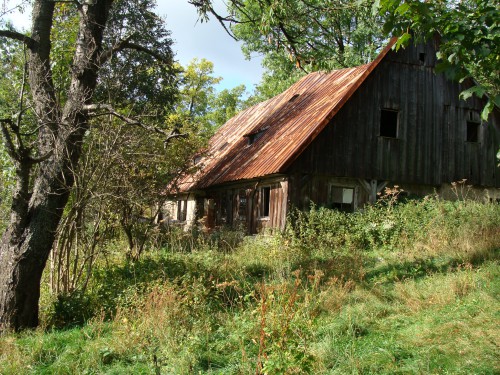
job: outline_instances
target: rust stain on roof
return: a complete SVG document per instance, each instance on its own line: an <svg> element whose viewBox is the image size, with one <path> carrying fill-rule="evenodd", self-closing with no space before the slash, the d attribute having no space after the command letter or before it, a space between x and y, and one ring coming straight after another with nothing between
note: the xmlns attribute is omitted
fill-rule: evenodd
<svg viewBox="0 0 500 375"><path fill-rule="evenodd" d="M305 149L325 127L394 45L396 39L392 40L373 62L361 66L333 71L329 73L319 72L308 74L284 92L273 98L242 111L221 127L211 139L207 153L200 162L201 168L197 173L183 177L179 185L179 191L196 190L233 181L256 178L273 174L282 173Z"/></svg>

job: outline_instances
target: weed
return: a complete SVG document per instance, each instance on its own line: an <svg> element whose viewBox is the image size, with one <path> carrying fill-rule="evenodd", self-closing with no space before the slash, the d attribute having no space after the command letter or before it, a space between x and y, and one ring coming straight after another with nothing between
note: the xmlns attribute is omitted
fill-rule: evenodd
<svg viewBox="0 0 500 375"><path fill-rule="evenodd" d="M205 374L294 373L457 373L498 373L498 302L500 286L500 206L465 200L446 202L434 197L402 203L394 197L397 191L388 195L386 202L367 207L363 212L348 214L315 207L308 213L296 212L285 233L241 238L241 232L225 230L208 234L198 232L186 233L172 229L161 241L163 248L143 252L139 261L125 260L116 243L107 250L107 259L96 265L85 293L51 297L44 289L42 309L43 329L19 334L6 334L0 337L0 374L33 373L95 374L102 373L201 373Z"/></svg>

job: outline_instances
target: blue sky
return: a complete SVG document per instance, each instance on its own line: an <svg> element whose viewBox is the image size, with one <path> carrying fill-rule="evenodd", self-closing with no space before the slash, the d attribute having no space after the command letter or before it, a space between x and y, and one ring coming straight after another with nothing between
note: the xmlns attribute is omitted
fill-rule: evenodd
<svg viewBox="0 0 500 375"><path fill-rule="evenodd" d="M174 48L178 60L182 65L186 65L195 57L208 59L214 63L216 75L224 78L220 88L230 88L244 83L250 89L259 82L262 74L261 59L256 56L249 61L244 59L240 44L230 37L216 20L211 20L207 23L198 22L198 15L194 6L189 4L186 0L158 0L158 15L166 16L167 28L172 30L172 37L175 42ZM221 0L216 0L219 9L223 11L224 7Z"/></svg>
<svg viewBox="0 0 500 375"><path fill-rule="evenodd" d="M198 15L194 6L189 4L187 0L158 0L158 14L166 18L167 28L172 31L172 38L175 43L173 48L176 53L176 58L182 65L186 65L194 58L206 58L214 63L215 76L223 77L223 81L219 84L218 89L231 88L244 83L247 87L250 91L260 80L262 73L261 60L258 56L254 57L249 61L244 58L240 44L228 36L220 24L215 19L205 23L198 22ZM9 16L17 27L24 28L29 28L29 13L17 14ZM224 10L224 5L222 0L215 0L217 10Z"/></svg>

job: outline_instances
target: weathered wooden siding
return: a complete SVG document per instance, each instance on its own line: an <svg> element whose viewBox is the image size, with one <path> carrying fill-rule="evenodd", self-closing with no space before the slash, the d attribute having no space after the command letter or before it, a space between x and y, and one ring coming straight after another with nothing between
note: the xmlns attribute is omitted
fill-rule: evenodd
<svg viewBox="0 0 500 375"><path fill-rule="evenodd" d="M243 229L252 234L260 232L266 229L284 228L288 211L288 181L282 177L273 177L256 181L249 181L237 184L222 186L207 191L206 196L206 200L213 202L213 214L215 218L211 227L218 226L230 226ZM270 191L269 198L269 215L265 217L261 211L262 207L262 187L268 187ZM209 212L205 212L206 217Z"/></svg>
<svg viewBox="0 0 500 375"><path fill-rule="evenodd" d="M292 175L301 176L305 173L331 176L383 180L392 182L435 186L466 178L469 184L500 187L500 171L496 166L496 155L499 145L499 124L497 120L481 125L480 137L478 143L466 142L466 125L468 120L478 121L483 104L478 99L458 100L459 94L466 86L446 80L444 75L434 73L435 53L434 46L430 43L425 46L409 47L403 51L389 53L322 132L291 166L288 171ZM399 110L398 138L379 137L380 112L383 108Z"/></svg>

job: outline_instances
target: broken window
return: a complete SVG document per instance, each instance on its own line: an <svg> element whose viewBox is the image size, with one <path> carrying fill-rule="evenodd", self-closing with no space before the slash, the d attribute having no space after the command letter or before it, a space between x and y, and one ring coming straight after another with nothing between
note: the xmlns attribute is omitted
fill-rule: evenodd
<svg viewBox="0 0 500 375"><path fill-rule="evenodd" d="M471 121L467 121L466 136L466 141L469 142L478 142L479 140L479 128L480 124L476 122Z"/></svg>
<svg viewBox="0 0 500 375"><path fill-rule="evenodd" d="M330 186L330 192L329 199L330 207L345 212L354 212L354 205L355 189L350 187Z"/></svg>
<svg viewBox="0 0 500 375"><path fill-rule="evenodd" d="M260 217L269 217L270 213L270 193L271 189L268 185L267 187L262 187L260 191Z"/></svg>
<svg viewBox="0 0 500 375"><path fill-rule="evenodd" d="M187 213L187 200L178 200L177 203L177 220L180 221L186 221Z"/></svg>
<svg viewBox="0 0 500 375"><path fill-rule="evenodd" d="M379 135L382 137L397 138L398 132L398 111L390 109L381 109L380 126L380 130Z"/></svg>

